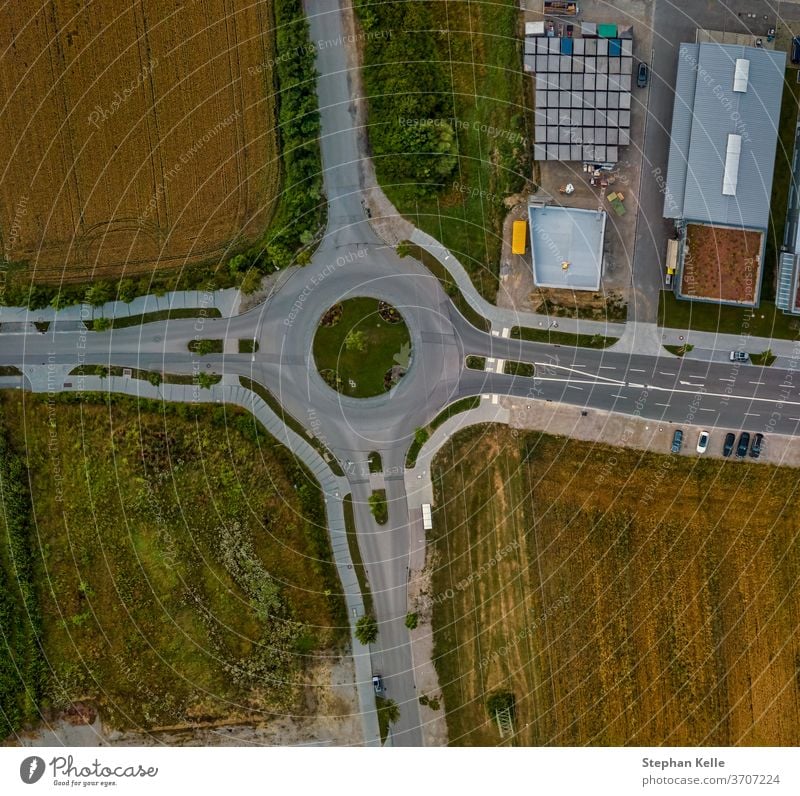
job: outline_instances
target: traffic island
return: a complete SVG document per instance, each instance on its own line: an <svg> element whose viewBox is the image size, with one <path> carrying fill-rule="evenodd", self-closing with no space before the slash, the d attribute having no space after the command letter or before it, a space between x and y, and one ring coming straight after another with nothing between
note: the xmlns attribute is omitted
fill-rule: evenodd
<svg viewBox="0 0 800 796"><path fill-rule="evenodd" d="M411 345L409 331L400 312L387 302L361 296L341 302L328 309L320 320L313 344L313 355L318 372L331 388L349 397L366 398L384 394L397 385L407 371L411 360Z"/></svg>

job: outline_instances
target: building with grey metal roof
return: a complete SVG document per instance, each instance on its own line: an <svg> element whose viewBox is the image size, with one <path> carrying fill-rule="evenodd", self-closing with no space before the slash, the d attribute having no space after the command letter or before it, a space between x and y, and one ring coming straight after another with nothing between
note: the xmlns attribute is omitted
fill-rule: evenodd
<svg viewBox="0 0 800 796"><path fill-rule="evenodd" d="M711 43L680 45L663 215L668 218L766 230L768 224L770 200L785 66L785 53L759 48ZM725 181L726 165L731 176L735 170L735 185ZM740 86L734 87L737 65L743 76Z"/></svg>
<svg viewBox="0 0 800 796"><path fill-rule="evenodd" d="M698 224L719 228L761 231L760 251L754 256L756 289L760 283L769 217L773 176L785 67L785 53L742 45L702 42L680 44L666 184L664 191L664 217L674 219L681 237L680 258L674 289L678 297L729 303L758 305L758 288L752 301L733 301L722 288L713 296L686 291L683 278L688 254L685 233L687 225ZM722 286L734 284L723 280Z"/></svg>
<svg viewBox="0 0 800 796"><path fill-rule="evenodd" d="M603 252L606 217L606 212L534 203L530 203L528 210L534 284L540 287L563 288L578 290L599 290L602 273Z"/></svg>

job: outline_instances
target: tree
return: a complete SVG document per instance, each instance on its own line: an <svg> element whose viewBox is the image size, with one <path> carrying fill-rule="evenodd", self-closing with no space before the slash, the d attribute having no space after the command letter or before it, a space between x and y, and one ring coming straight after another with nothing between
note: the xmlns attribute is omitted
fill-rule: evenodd
<svg viewBox="0 0 800 796"><path fill-rule="evenodd" d="M388 507L385 495L385 490L376 490L369 497L368 502L371 512L378 524L385 524L388 520Z"/></svg>
<svg viewBox="0 0 800 796"><path fill-rule="evenodd" d="M197 384L203 389L210 389L216 382L214 374L210 374L203 372L199 372L197 375Z"/></svg>
<svg viewBox="0 0 800 796"><path fill-rule="evenodd" d="M159 386L162 381L162 377L160 373L156 372L150 372L147 377L148 381L154 386Z"/></svg>
<svg viewBox="0 0 800 796"><path fill-rule="evenodd" d="M408 612L405 619L405 624L408 629L412 630L417 628L418 624L418 612Z"/></svg>
<svg viewBox="0 0 800 796"><path fill-rule="evenodd" d="M367 345L365 332L359 330L350 330L346 335L344 343L346 350L352 352L365 352Z"/></svg>
<svg viewBox="0 0 800 796"><path fill-rule="evenodd" d="M111 328L113 324L112 320L104 317L100 317L93 320L92 327L93 331L99 332L107 330Z"/></svg>
<svg viewBox="0 0 800 796"><path fill-rule="evenodd" d="M391 699L382 699L378 706L378 710L382 715L384 719L387 723L396 723L400 717L400 711L396 702Z"/></svg>
<svg viewBox="0 0 800 796"><path fill-rule="evenodd" d="M377 639L378 631L378 627L376 619L368 613L359 618L356 624L355 633L357 639L363 644L367 645L373 643Z"/></svg>

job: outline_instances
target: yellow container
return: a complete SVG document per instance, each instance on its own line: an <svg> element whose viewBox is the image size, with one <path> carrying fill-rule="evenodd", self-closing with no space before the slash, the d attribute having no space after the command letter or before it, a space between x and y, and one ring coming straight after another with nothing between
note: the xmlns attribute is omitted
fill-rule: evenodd
<svg viewBox="0 0 800 796"><path fill-rule="evenodd" d="M527 225L524 220L516 220L513 222L512 237L512 253L516 255L524 255L526 251L526 239Z"/></svg>

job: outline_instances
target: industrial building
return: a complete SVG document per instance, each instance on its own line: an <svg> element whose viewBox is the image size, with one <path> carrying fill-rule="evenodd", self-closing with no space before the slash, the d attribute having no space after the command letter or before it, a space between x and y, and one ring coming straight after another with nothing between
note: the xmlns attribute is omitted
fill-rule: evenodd
<svg viewBox="0 0 800 796"><path fill-rule="evenodd" d="M679 243L678 272L673 284L677 297L757 307L768 222L786 54L766 49L737 45L702 42L680 44L667 176L664 194L664 217L675 220Z"/></svg>
<svg viewBox="0 0 800 796"><path fill-rule="evenodd" d="M532 202L528 208L533 277L536 286L550 288L563 288L577 290L598 290L601 282L606 218L606 213L601 210L589 210Z"/></svg>
<svg viewBox="0 0 800 796"><path fill-rule="evenodd" d="M632 27L584 22L567 36L546 35L543 22L539 28L532 22L526 32L524 62L525 70L535 74L535 112L534 159L541 160L580 161L595 164L615 164L619 158L619 147L630 144L631 95L633 64Z"/></svg>

